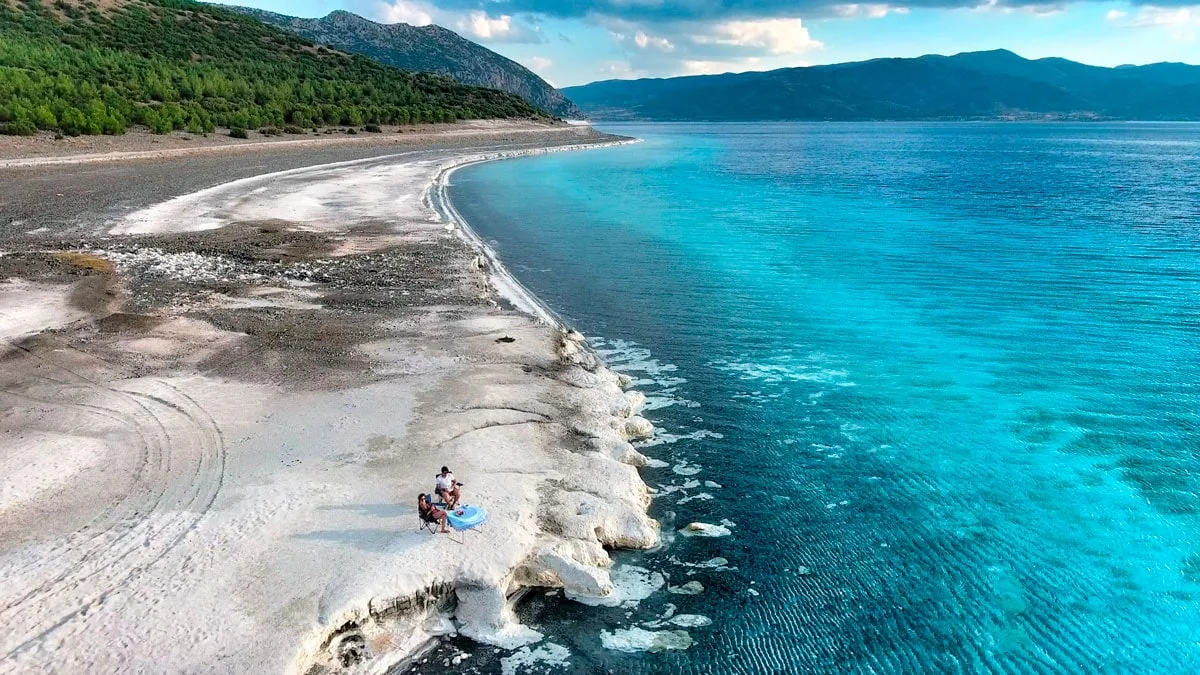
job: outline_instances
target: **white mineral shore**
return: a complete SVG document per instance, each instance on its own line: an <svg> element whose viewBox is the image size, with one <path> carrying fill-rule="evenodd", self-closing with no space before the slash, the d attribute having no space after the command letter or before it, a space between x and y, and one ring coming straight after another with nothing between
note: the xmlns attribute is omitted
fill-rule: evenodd
<svg viewBox="0 0 1200 675"><path fill-rule="evenodd" d="M513 648L541 637L515 622L508 599L523 586L564 587L574 594L602 597L613 593L608 548L656 546L659 526L646 515L650 495L635 469L647 460L628 443L653 431L637 413L645 397L629 394L574 333L534 316L483 302L428 307L379 327L385 336L354 347L370 377L338 387L291 386L213 375L197 365L237 350L249 337L191 316L165 310L160 324L125 339L97 333L98 314L72 309L67 288L0 278L0 672L383 672L441 633L457 631L478 640ZM442 242L464 232L435 190L452 166L485 158L449 151L304 169L243 180L166 202L112 224L112 233L198 232L266 218L299 232L334 233L343 244L336 256L384 249L396 243ZM464 482L464 502L485 507L491 519L483 530L452 536L419 531L414 502L444 463ZM13 345L49 328L108 339L110 359L64 347L39 351ZM256 290L247 306L276 303L277 312L309 312L327 302L318 288L301 285ZM519 290L486 250L476 262L452 273L484 295L502 283ZM638 649L680 649L687 633L669 631L632 639ZM239 365L248 374L266 365L250 352Z"/></svg>

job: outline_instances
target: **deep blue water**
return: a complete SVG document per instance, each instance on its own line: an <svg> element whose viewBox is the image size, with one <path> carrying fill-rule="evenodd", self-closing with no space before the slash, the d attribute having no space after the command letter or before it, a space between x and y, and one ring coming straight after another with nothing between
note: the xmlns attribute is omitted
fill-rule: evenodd
<svg viewBox="0 0 1200 675"><path fill-rule="evenodd" d="M661 551L620 558L669 577L669 585L701 581L701 595L656 593L633 608L593 608L541 594L522 608L523 618L571 653L565 666L539 665L545 672L852 673L983 672L1022 673L1200 673L1200 126L1179 124L819 124L645 125L610 129L647 140L640 145L492 163L459 172L452 190L454 203L521 280L653 394L649 415L668 435L643 451L668 465L643 471L648 484L666 489L653 508L668 533L691 521L733 521L732 536L712 539L677 537ZM711 617L713 625L685 629L696 643L687 650L628 654L603 647L600 632L645 625L668 610ZM502 653L478 649L470 668L496 671ZM688 566L716 557L727 558L729 570Z"/></svg>

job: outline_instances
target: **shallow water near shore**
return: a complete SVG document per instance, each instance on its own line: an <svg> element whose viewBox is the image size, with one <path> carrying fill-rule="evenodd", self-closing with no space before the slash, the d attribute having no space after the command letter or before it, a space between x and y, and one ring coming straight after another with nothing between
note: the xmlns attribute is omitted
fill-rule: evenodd
<svg viewBox="0 0 1200 675"><path fill-rule="evenodd" d="M444 672L443 661L467 651L456 672L691 672L710 673L1107 672L1174 673L1200 670L1200 225L1200 124L969 124L615 125L605 130L647 139L638 145L484 164L455 173L451 195L457 208L524 284L590 337L615 369L636 377L661 435L642 451L660 461L642 474L659 492L652 509L669 540L660 551L618 555L635 580L662 574L664 584L642 600L617 607L592 607L535 591L518 613L547 639L517 654L454 640L417 670ZM725 526L730 536L669 536L692 520Z"/></svg>

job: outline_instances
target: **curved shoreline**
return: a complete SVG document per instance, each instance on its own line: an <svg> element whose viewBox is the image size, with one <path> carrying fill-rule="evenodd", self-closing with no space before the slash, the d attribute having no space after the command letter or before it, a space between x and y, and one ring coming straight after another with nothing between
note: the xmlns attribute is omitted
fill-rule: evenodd
<svg viewBox="0 0 1200 675"><path fill-rule="evenodd" d="M522 150L468 159L443 168L426 190L423 201L444 219L456 227L456 231L468 245L478 250L485 259L492 272L493 285L498 294L518 309L549 325L564 329L569 329L558 314L518 280L503 263L498 253L476 232L454 206L449 196L450 179L454 173L461 169L480 164L503 160L562 152L600 149L640 143L642 139L623 138L609 142L563 146L531 150Z"/></svg>
<svg viewBox="0 0 1200 675"><path fill-rule="evenodd" d="M461 580L443 580L409 594L380 600L380 605L406 608L396 615L380 610L380 619L407 624L412 632L403 637L408 648L389 653L371 661L373 669L393 672L408 666L437 646L438 639L447 634L442 626L460 624L447 633L465 636L480 644L511 648L540 641L542 637L514 620L513 609L530 590L564 587L579 597L603 597L614 591L607 571L608 556L585 563L544 551L510 570L499 608L495 598L484 604L468 596L470 607L463 611ZM567 367L580 369L588 376L570 386L587 390L620 387L612 392L624 391L629 379L608 370L579 333L566 324L543 300L523 285L504 265L498 254L454 207L449 195L450 177L459 169L483 163L563 152L598 149L641 143L641 139L619 137L611 141L520 149L458 157L443 165L422 191L421 204L435 213L468 249L478 254L469 272L486 275L489 292L500 296L517 310L558 335L557 357ZM617 395L625 409L615 415L588 405L565 414L559 421L576 429L597 424L606 428L616 419L620 437L596 443L601 455L633 468L639 490L647 489L637 470L648 461L626 441L650 436L654 429L639 413L644 396L635 391ZM347 635L356 636L364 634L364 617L349 613L310 639L297 658L295 672L308 672L316 663L328 667ZM660 544L657 533L658 522L648 518L649 499L645 499L637 510L657 528L652 542L641 533L610 533L625 544L606 543L604 548L622 549L651 548ZM479 604L490 605L484 610L491 627L483 631L470 627ZM419 626L432 623L440 627L427 635ZM617 501L607 506L618 510L626 507Z"/></svg>

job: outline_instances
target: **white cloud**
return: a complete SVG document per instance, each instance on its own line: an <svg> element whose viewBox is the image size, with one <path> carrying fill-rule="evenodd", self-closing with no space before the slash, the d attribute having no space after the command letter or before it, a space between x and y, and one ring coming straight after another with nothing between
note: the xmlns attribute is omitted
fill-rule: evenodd
<svg viewBox="0 0 1200 675"><path fill-rule="evenodd" d="M534 56L527 59L526 64L533 71L540 73L544 72L553 66L553 60L539 56Z"/></svg>
<svg viewBox="0 0 1200 675"><path fill-rule="evenodd" d="M696 60L683 60L682 65L682 74L689 75L718 74L743 71L753 69L761 63L761 59L754 57L730 61Z"/></svg>
<svg viewBox="0 0 1200 675"><path fill-rule="evenodd" d="M855 4L834 5L832 9L833 13L840 18L855 18L862 17L870 19L876 19L885 17L890 14L909 14L909 7L898 7L885 4Z"/></svg>
<svg viewBox="0 0 1200 675"><path fill-rule="evenodd" d="M674 51L675 45L671 40L665 37L651 33L633 23L624 21L607 21L606 25L612 38L620 44L626 47L634 47L638 50L647 51L657 51L667 53Z"/></svg>
<svg viewBox="0 0 1200 675"><path fill-rule="evenodd" d="M635 71L630 63L625 61L608 61L600 64L598 72L601 76L608 77L625 78L641 75Z"/></svg>
<svg viewBox="0 0 1200 675"><path fill-rule="evenodd" d="M435 10L432 6L417 0L394 0L390 2L379 2L373 15L382 23L406 23L416 26L423 26L433 23L433 14Z"/></svg>
<svg viewBox="0 0 1200 675"><path fill-rule="evenodd" d="M1164 26L1177 27L1195 23L1200 16L1193 12L1193 8L1186 7L1174 8L1148 6L1140 9L1137 14L1128 24L1132 27Z"/></svg>
<svg viewBox="0 0 1200 675"><path fill-rule="evenodd" d="M472 39L494 42L509 42L540 43L546 41L540 29L506 14L494 17L483 11L472 11L465 14L444 10L425 0L383 0L375 3L374 10L368 13L376 20L382 23L407 23L418 27L434 23L453 28Z"/></svg>
<svg viewBox="0 0 1200 675"><path fill-rule="evenodd" d="M1064 13L1066 2L1050 2L1035 4L1012 5L1004 3L999 0L988 0L972 9L972 11L983 12L999 12L1005 14L1021 13L1028 14L1038 17L1048 17Z"/></svg>
<svg viewBox="0 0 1200 675"><path fill-rule="evenodd" d="M539 29L517 21L511 15L503 15L493 18L483 11L473 11L466 16L458 19L455 24L458 30L480 40L495 42L516 42L539 43L545 41Z"/></svg>
<svg viewBox="0 0 1200 675"><path fill-rule="evenodd" d="M1106 19L1113 21L1126 28L1145 29L1159 29L1165 31L1174 40L1180 42L1191 42L1196 39L1197 30L1200 26L1200 6L1184 7L1160 7L1151 5L1141 7L1132 16L1123 11L1111 10L1106 14Z"/></svg>
<svg viewBox="0 0 1200 675"><path fill-rule="evenodd" d="M824 46L812 37L800 18L742 19L719 21L675 21L639 22L595 16L592 21L606 28L625 58L623 67L628 71L604 71L605 76L619 75L623 77L670 76L685 74L705 74L806 65L796 57Z"/></svg>
<svg viewBox="0 0 1200 675"><path fill-rule="evenodd" d="M695 33L690 36L693 42L700 45L715 45L774 55L787 55L798 54L821 48L823 44L812 39L799 18L778 18L758 20L732 21L702 27L700 32Z"/></svg>
<svg viewBox="0 0 1200 675"><path fill-rule="evenodd" d="M634 34L634 43L641 49L656 49L660 51L669 52L674 51L675 47L671 41L663 37L649 35L643 31L639 30Z"/></svg>
<svg viewBox="0 0 1200 675"><path fill-rule="evenodd" d="M540 56L533 56L524 60L524 64L531 70L539 75L548 83L552 86L557 86L553 80L548 75L549 69L553 67L553 61L548 58Z"/></svg>

